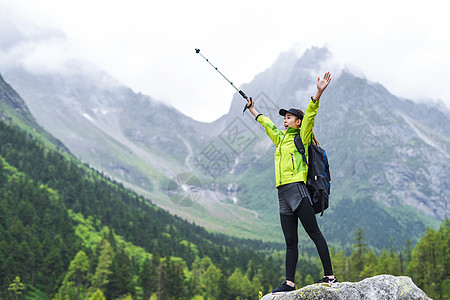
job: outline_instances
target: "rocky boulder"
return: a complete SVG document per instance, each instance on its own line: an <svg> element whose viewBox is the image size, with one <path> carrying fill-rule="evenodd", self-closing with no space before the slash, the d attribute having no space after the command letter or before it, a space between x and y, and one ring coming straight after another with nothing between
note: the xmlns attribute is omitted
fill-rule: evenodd
<svg viewBox="0 0 450 300"><path fill-rule="evenodd" d="M332 284L315 284L307 286L298 290L286 293L277 293L265 295L261 300L280 300L297 299L320 300L330 299L349 300L387 300L391 299L402 300L408 300L431 299L420 289L412 282L411 278L404 276L378 275L355 283L347 282Z"/></svg>

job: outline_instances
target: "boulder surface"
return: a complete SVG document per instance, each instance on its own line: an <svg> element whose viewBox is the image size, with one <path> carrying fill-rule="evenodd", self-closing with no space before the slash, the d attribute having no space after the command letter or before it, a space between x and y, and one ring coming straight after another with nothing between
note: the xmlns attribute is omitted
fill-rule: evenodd
<svg viewBox="0 0 450 300"><path fill-rule="evenodd" d="M268 294L261 298L261 300L280 300L297 299L320 300L332 299L347 300L388 300L392 299L401 300L408 300L431 299L422 290L417 287L409 277L404 276L378 275L355 283L349 282L330 284L320 283L307 286L291 292Z"/></svg>

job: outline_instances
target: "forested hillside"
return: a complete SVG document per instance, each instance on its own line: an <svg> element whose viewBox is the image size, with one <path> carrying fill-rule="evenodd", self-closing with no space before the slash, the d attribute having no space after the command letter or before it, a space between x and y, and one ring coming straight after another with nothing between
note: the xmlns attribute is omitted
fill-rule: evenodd
<svg viewBox="0 0 450 300"><path fill-rule="evenodd" d="M238 268L246 270L249 260L255 260L262 266L264 259L264 250L281 248L279 245L232 238L207 232L202 228L171 215L153 205L147 200L124 188L120 184L107 180L99 174L78 162L55 151L48 150L29 135L0 121L1 184L2 189L1 206L2 213L1 246L2 260L0 281L3 292L16 276L21 276L22 281L33 285L44 286L47 293L56 292L65 271L78 250L83 247L80 240L75 233L75 222L69 217L68 209L97 220L100 227L107 226L113 232L133 244L144 248L147 252L167 258L178 257L187 267L191 267L196 258L210 257L211 261L227 274ZM275 283L280 275L278 270L268 269L269 273L274 274ZM279 269L280 262L267 267ZM125 280L133 280L131 276Z"/></svg>
<svg viewBox="0 0 450 300"><path fill-rule="evenodd" d="M268 292L283 279L284 254L281 245L233 238L209 233L202 228L171 215L150 202L77 161L65 153L49 149L39 140L14 126L0 120L0 266L0 298L11 299L24 295L31 299L125 299L147 299L152 295L157 295L159 299L190 299L195 296L210 299L254 299L259 290ZM387 250L377 254L367 245L362 230L356 232L354 248L348 254L343 250L331 249L336 273L344 280L354 280L378 274L410 274L420 287L440 300L448 292L447 273L449 264L448 245L449 222L445 222L438 233L430 229L414 249L410 244L400 251ZM298 286L312 283L322 276L319 261L310 245L301 245L297 282Z"/></svg>

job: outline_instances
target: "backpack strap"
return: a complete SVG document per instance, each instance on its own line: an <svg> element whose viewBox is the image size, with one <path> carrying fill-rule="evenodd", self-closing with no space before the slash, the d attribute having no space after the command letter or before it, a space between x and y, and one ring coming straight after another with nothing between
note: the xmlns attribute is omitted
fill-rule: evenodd
<svg viewBox="0 0 450 300"><path fill-rule="evenodd" d="M308 167L309 167L305 154L305 149L301 139L300 134L297 134L294 138L294 143L297 149L302 156L303 161L305 162Z"/></svg>

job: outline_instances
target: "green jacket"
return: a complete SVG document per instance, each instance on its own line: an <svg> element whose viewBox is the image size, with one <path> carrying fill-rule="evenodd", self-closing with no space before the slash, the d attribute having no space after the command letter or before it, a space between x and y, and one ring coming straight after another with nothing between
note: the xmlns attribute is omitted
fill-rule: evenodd
<svg viewBox="0 0 450 300"><path fill-rule="evenodd" d="M308 162L308 148L311 143L312 137L312 130L314 126L314 120L319 108L319 101L313 101L311 100L305 112L300 129L297 129L290 127L286 130L278 130L272 121L267 117L263 115L259 115L256 119L264 128L267 134L271 139L277 148L274 155L275 163L276 187L290 183L303 181L306 185L308 167L304 162L294 143L294 137L300 132L301 139L305 148L305 155Z"/></svg>

